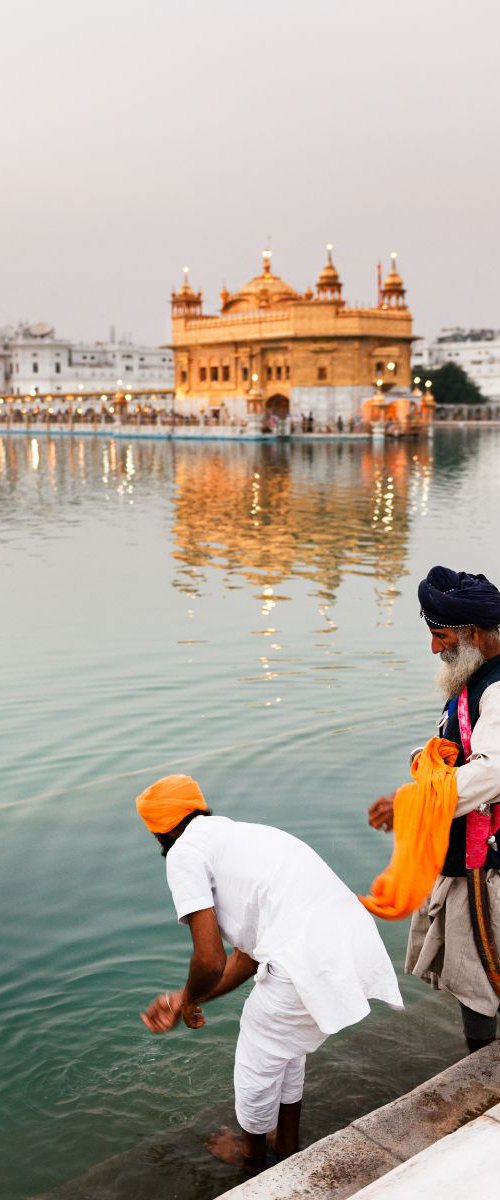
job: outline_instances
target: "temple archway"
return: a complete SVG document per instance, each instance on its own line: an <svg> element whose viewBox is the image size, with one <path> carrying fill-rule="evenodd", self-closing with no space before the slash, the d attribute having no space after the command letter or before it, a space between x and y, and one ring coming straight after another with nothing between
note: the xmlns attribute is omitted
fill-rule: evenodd
<svg viewBox="0 0 500 1200"><path fill-rule="evenodd" d="M286 418L289 414L290 405L287 397L281 394L275 394L267 399L266 404L266 415L272 415L281 420Z"/></svg>

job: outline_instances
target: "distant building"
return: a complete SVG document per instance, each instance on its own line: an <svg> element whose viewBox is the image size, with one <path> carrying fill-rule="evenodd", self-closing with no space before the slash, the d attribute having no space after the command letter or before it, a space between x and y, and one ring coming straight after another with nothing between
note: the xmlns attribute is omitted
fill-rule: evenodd
<svg viewBox="0 0 500 1200"><path fill-rule="evenodd" d="M76 343L56 337L51 325L40 323L14 330L0 331L0 386L12 396L38 396L64 394L114 393L118 390L139 391L170 388L173 384L173 358L171 350L166 347L151 348L124 341L113 341L90 343Z"/></svg>
<svg viewBox="0 0 500 1200"><path fill-rule="evenodd" d="M219 315L204 315L202 293L192 290L186 268L183 286L172 294L172 341L175 359L176 409L180 414L218 416L220 420L245 420L251 416L290 417L297 421L311 415L319 426L326 427L358 417L362 400L373 392L374 386L408 389L411 381L410 360L412 337L412 317L406 303L404 286L393 254L391 269L383 285L379 282L378 302L374 308L349 307L342 295L343 288L328 246L327 261L320 274L315 289L300 293L271 271L271 252L264 252L262 272L233 294L223 288Z"/></svg>
<svg viewBox="0 0 500 1200"><path fill-rule="evenodd" d="M486 399L493 402L500 402L500 332L492 329L465 329L457 327L443 329L435 340L429 343L418 342L412 356L412 365L413 375L425 367L438 368L449 362L461 367L479 388Z"/></svg>
<svg viewBox="0 0 500 1200"><path fill-rule="evenodd" d="M6 388L9 369L9 357L1 342L1 334L0 336L0 392L3 392Z"/></svg>

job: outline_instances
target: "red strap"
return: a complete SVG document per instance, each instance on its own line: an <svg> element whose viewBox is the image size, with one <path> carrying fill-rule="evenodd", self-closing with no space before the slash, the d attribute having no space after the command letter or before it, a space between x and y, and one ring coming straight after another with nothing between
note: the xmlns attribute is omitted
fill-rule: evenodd
<svg viewBox="0 0 500 1200"><path fill-rule="evenodd" d="M468 701L467 687L464 687L458 699L458 717L461 740L466 761L469 760L471 753L471 741L472 731Z"/></svg>
<svg viewBox="0 0 500 1200"><path fill-rule="evenodd" d="M481 813L476 810L467 814L466 821L466 869L472 869L484 867L488 852L488 838L496 833L500 826L500 804L496 804L491 807L491 812ZM458 705L458 717L461 741L466 762L471 758L471 740L472 732L467 690L465 686L459 696Z"/></svg>

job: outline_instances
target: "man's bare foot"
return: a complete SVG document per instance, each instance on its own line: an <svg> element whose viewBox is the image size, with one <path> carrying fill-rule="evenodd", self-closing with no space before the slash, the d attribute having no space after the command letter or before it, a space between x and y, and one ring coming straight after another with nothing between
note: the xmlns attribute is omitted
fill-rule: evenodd
<svg viewBox="0 0 500 1200"><path fill-rule="evenodd" d="M266 1135L251 1135L246 1133L242 1136L234 1132L228 1126L222 1126L218 1133L212 1135L206 1142L206 1147L213 1156L226 1164L243 1167L248 1174L255 1175L265 1168ZM252 1140L255 1136L257 1144L252 1144Z"/></svg>
<svg viewBox="0 0 500 1200"><path fill-rule="evenodd" d="M223 1125L220 1130L209 1138L205 1144L209 1152L215 1157L226 1164L244 1166L246 1161L243 1154L242 1143L242 1137Z"/></svg>

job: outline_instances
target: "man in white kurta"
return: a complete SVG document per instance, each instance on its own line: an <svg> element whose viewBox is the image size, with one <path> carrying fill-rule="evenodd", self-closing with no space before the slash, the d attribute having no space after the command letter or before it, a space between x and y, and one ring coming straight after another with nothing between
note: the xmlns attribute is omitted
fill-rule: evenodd
<svg viewBox="0 0 500 1200"><path fill-rule="evenodd" d="M237 1118L243 1132L242 1150L246 1162L262 1164L266 1134L278 1129L278 1152L284 1156L298 1149L298 1127L306 1054L317 1049L328 1036L362 1019L370 1012L370 998L403 1007L394 971L373 920L356 897L317 854L301 840L273 827L201 815L177 833L167 856L167 878L179 921L190 924L197 964L181 993L170 994L167 1003L190 1020L194 1005L201 1021L199 1003L223 994L254 974L255 984L243 1008L235 1060L234 1085ZM146 1022L153 1033L173 1025L159 997L146 1012ZM212 1141L211 1150L227 1161L234 1161L241 1150L227 1131ZM210 913L220 939L235 948L232 955L218 959L216 940L209 925L197 933L197 923L205 921ZM204 956L207 969L205 981L198 967ZM214 954L217 968L209 979Z"/></svg>

